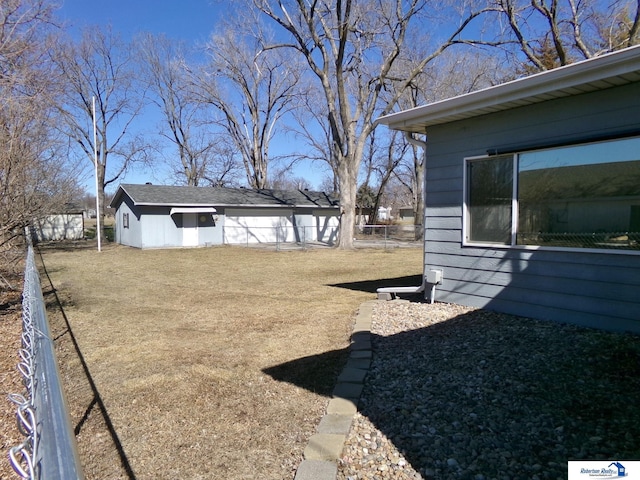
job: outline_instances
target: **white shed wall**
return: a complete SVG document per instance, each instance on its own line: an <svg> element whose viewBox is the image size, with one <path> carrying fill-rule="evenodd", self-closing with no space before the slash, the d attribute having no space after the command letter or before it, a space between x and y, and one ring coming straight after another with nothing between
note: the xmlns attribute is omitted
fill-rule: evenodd
<svg viewBox="0 0 640 480"><path fill-rule="evenodd" d="M37 241L79 240L83 238L84 234L84 225L82 212L75 214L65 214L49 215L35 221L34 229Z"/></svg>

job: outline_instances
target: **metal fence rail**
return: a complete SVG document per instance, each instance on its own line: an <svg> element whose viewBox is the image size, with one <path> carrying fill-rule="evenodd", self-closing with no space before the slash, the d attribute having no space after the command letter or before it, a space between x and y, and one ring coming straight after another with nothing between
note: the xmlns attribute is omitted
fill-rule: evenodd
<svg viewBox="0 0 640 480"><path fill-rule="evenodd" d="M33 248L29 246L26 262L23 295L23 322L22 345L19 351L20 357L18 369L22 375L26 391L25 395L12 393L9 397L17 406L17 417L19 429L25 438L21 444L10 448L9 459L16 473L23 478L44 480L49 479L61 479L70 480L83 478L77 451L76 439L72 428L62 387L42 294L39 276L36 266Z"/></svg>

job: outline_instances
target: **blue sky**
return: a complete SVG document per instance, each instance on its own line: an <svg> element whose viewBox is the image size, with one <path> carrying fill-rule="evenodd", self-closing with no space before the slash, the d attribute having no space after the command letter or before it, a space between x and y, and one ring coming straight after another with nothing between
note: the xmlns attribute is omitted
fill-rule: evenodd
<svg viewBox="0 0 640 480"><path fill-rule="evenodd" d="M213 28L219 15L224 14L226 1L218 0L99 0L95 1L79 0L63 0L57 16L67 21L72 29L98 24L111 24L115 31L120 33L126 38L130 38L136 33L143 31L148 31L156 33L163 33L170 37L189 41L204 42Z"/></svg>
<svg viewBox="0 0 640 480"><path fill-rule="evenodd" d="M57 17L61 20L68 31L74 34L84 27L95 25L111 25L113 31L119 33L126 39L130 39L138 33L143 32L161 33L170 38L181 40L193 45L201 45L205 43L220 17L226 14L227 7L231 2L222 0L60 0L60 7L57 11ZM166 183L170 181L167 174L161 169L146 170L137 166L134 171L127 174L119 183L142 183L149 181L156 183ZM312 188L319 188L323 175L319 168L308 163L297 166L292 176L304 178L311 183ZM154 113L148 116L149 120L145 130L157 131L158 115ZM280 145L275 138L270 147L272 154L287 152L286 144ZM88 191L93 192L94 178L89 178L86 183Z"/></svg>

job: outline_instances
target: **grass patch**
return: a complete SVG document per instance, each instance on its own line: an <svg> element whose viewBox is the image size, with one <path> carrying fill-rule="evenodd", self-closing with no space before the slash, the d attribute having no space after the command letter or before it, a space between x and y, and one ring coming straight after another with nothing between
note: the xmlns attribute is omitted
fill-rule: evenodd
<svg viewBox="0 0 640 480"><path fill-rule="evenodd" d="M375 285L388 286L390 280L422 273L422 249L336 251L324 250L278 252L225 246L205 249L140 250L109 244L101 253L89 249L43 250L43 261L54 288L42 277L47 303L63 306L50 309L49 316L57 348L86 478L172 479L176 478L273 479L293 478L304 448L325 409L336 378L346 359L346 348L359 303L376 297L370 292ZM291 378L309 378L304 387L276 380L265 372L281 369L291 362L302 370L285 375ZM350 288L366 283L367 288Z"/></svg>

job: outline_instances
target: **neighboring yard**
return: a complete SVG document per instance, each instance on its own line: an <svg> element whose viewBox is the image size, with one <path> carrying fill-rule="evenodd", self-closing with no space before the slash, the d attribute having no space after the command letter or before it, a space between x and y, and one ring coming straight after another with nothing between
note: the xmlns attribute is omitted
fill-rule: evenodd
<svg viewBox="0 0 640 480"><path fill-rule="evenodd" d="M355 314L361 302L374 298L376 286L402 284L396 277L405 277L404 284L415 285L423 269L421 248L343 251L327 250L280 252L232 247L167 250L138 250L108 244L100 254L91 248L43 249L44 263L54 288L43 274L41 278L53 336L57 338L59 360L87 479L292 479L309 437L314 433L343 364ZM323 355L296 364L301 371L286 373L288 378L304 380L304 385L313 385L314 391L277 381L262 370L319 353ZM106 420L101 413L101 404L106 408ZM74 347L73 337L79 346L80 356ZM85 374L84 361L91 380ZM97 398L90 382L94 382Z"/></svg>

